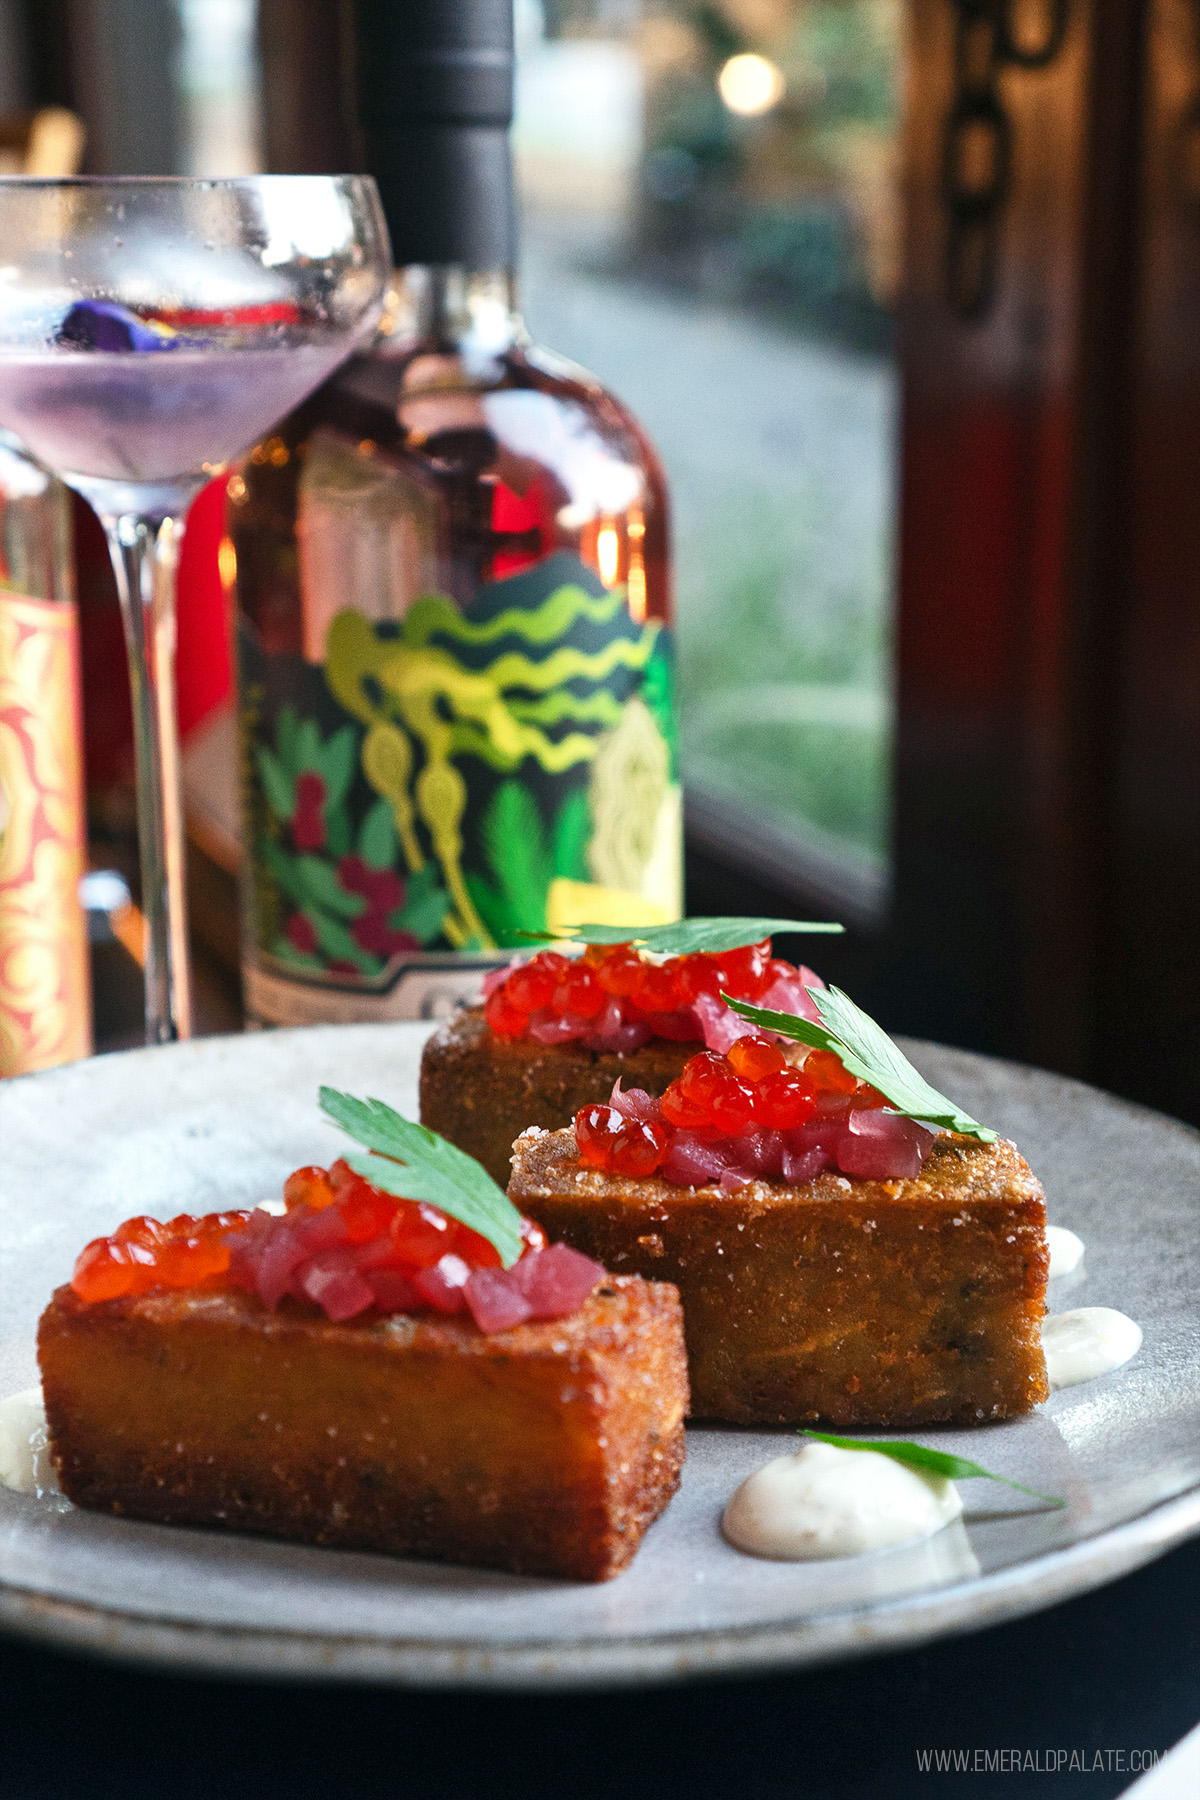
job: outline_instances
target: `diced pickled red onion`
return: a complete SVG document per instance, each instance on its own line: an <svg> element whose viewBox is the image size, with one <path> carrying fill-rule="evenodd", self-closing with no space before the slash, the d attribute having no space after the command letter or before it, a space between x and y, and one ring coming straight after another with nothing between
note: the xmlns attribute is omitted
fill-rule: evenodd
<svg viewBox="0 0 1200 1800"><path fill-rule="evenodd" d="M322 1250L346 1243L350 1234L340 1206L332 1205L313 1212L303 1203L294 1209L289 1220L289 1228L296 1240L303 1245L308 1254L316 1254Z"/></svg>
<svg viewBox="0 0 1200 1800"><path fill-rule="evenodd" d="M922 1162L937 1134L912 1120L890 1111L860 1108L851 1112L837 1151L838 1166L847 1174L870 1179L911 1178L919 1174Z"/></svg>
<svg viewBox="0 0 1200 1800"><path fill-rule="evenodd" d="M730 1152L689 1132L681 1130L675 1133L667 1156L659 1172L668 1181L678 1185L700 1186L718 1180L722 1174L736 1162L736 1152Z"/></svg>
<svg viewBox="0 0 1200 1800"><path fill-rule="evenodd" d="M738 1141L741 1164L755 1175L763 1177L775 1177L783 1173L784 1135L777 1130L761 1129L749 1133Z"/></svg>
<svg viewBox="0 0 1200 1800"><path fill-rule="evenodd" d="M486 1001L499 988L505 983L513 970L519 966L521 961L520 957L513 957L507 965L493 970L484 977L481 990L481 1000Z"/></svg>
<svg viewBox="0 0 1200 1800"><path fill-rule="evenodd" d="M556 1243L542 1250L526 1254L508 1272L528 1302L530 1318L553 1319L574 1312L607 1274L602 1264L563 1243Z"/></svg>
<svg viewBox="0 0 1200 1800"><path fill-rule="evenodd" d="M694 1007L690 1006L678 1011L652 1014L653 1035L662 1039L680 1042L700 1042L703 1035L699 1018Z"/></svg>
<svg viewBox="0 0 1200 1800"><path fill-rule="evenodd" d="M463 1291L471 1273L470 1266L460 1257L453 1253L445 1253L436 1264L418 1271L413 1277L413 1286L419 1296L441 1312L452 1315L464 1310L465 1304Z"/></svg>
<svg viewBox="0 0 1200 1800"><path fill-rule="evenodd" d="M647 1043L652 1035L650 1024L643 1020L625 1020L620 1002L610 995L604 1006L591 1022L591 1029L584 1041L588 1048L605 1052L627 1054Z"/></svg>
<svg viewBox="0 0 1200 1800"><path fill-rule="evenodd" d="M707 1049L724 1054L739 1037L755 1034L752 1027L713 994L702 992L695 997L692 1008L700 1025L702 1037Z"/></svg>
<svg viewBox="0 0 1200 1800"><path fill-rule="evenodd" d="M528 1028L529 1035L536 1041L545 1045L553 1045L577 1040L589 1034L593 1026L593 1021L580 1015L568 1014L558 1015L546 1009L531 1016Z"/></svg>
<svg viewBox="0 0 1200 1800"><path fill-rule="evenodd" d="M384 1267L371 1269L364 1274L379 1310L387 1312L410 1312L418 1303L420 1298L414 1284L407 1275L397 1269Z"/></svg>
<svg viewBox="0 0 1200 1800"><path fill-rule="evenodd" d="M498 1269L476 1269L461 1290L476 1323L484 1333L492 1333L512 1328L530 1318L532 1313L531 1305L513 1276L513 1271Z"/></svg>
<svg viewBox="0 0 1200 1800"><path fill-rule="evenodd" d="M311 1259L304 1272L300 1284L304 1295L322 1307L329 1319L335 1323L346 1321L374 1304L375 1297L372 1287L356 1268L342 1266L340 1258L334 1263L335 1251L325 1257Z"/></svg>
<svg viewBox="0 0 1200 1800"><path fill-rule="evenodd" d="M255 1288L264 1305L273 1311L290 1286L293 1273L310 1254L308 1248L297 1240L289 1225L280 1219L276 1231L270 1234L258 1259L255 1274Z"/></svg>
<svg viewBox="0 0 1200 1800"><path fill-rule="evenodd" d="M613 1088L609 1104L625 1118L639 1122L662 1123L663 1117L660 1099L639 1088L623 1090L619 1077Z"/></svg>
<svg viewBox="0 0 1200 1800"><path fill-rule="evenodd" d="M797 1148L786 1144L782 1158L782 1171L785 1182L795 1184L812 1179L830 1165L833 1159L827 1150L819 1146Z"/></svg>
<svg viewBox="0 0 1200 1800"><path fill-rule="evenodd" d="M767 1009L787 1013L819 1023L820 1015L808 990L812 988L824 989L825 983L810 970L801 965L794 974L778 975L755 1004Z"/></svg>

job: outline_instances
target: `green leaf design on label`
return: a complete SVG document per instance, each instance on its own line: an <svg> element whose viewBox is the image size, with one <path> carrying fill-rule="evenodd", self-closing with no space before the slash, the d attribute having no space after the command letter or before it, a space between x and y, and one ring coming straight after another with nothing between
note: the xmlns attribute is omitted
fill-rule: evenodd
<svg viewBox="0 0 1200 1800"><path fill-rule="evenodd" d="M422 943L427 943L437 935L448 907L448 896L438 883L436 867L430 863L426 865L408 880L404 904L390 915L388 922L392 929L411 932Z"/></svg>
<svg viewBox="0 0 1200 1800"><path fill-rule="evenodd" d="M284 706L279 713L276 726L276 742L280 761L289 778L293 777L297 770L297 738L299 722L295 708L291 706Z"/></svg>
<svg viewBox="0 0 1200 1800"><path fill-rule="evenodd" d="M366 907L366 900L362 895L348 892L340 885L336 873L329 863L315 856L305 855L295 859L294 867L304 895L318 906L342 918L353 919L361 915Z"/></svg>
<svg viewBox="0 0 1200 1800"><path fill-rule="evenodd" d="M554 820L552 855L554 876L582 882L588 878L587 850L593 828L587 791L580 789L568 795Z"/></svg>
<svg viewBox="0 0 1200 1800"><path fill-rule="evenodd" d="M391 805L387 799L381 797L368 811L361 824L358 841L358 854L369 867L380 870L392 867L396 857L398 844Z"/></svg>
<svg viewBox="0 0 1200 1800"><path fill-rule="evenodd" d="M295 810L294 782L282 764L266 746L256 746L256 760L268 803L276 814L283 820L290 820Z"/></svg>
<svg viewBox="0 0 1200 1800"><path fill-rule="evenodd" d="M318 726L314 720L307 718L298 725L295 741L295 761L297 771L308 770L320 773L321 744Z"/></svg>
<svg viewBox="0 0 1200 1800"><path fill-rule="evenodd" d="M360 949L351 935L341 923L314 908L304 908L305 915L313 925L320 947L331 961L349 962L365 974L375 974L380 966L379 959Z"/></svg>
<svg viewBox="0 0 1200 1800"><path fill-rule="evenodd" d="M357 760L357 733L348 725L332 736L318 751L318 769L326 783L327 795L325 804L327 813L339 806L344 799L355 771Z"/></svg>

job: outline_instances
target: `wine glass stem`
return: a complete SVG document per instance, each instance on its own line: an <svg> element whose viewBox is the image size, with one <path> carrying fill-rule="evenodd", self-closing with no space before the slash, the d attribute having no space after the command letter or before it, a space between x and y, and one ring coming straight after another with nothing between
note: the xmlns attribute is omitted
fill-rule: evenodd
<svg viewBox="0 0 1200 1800"><path fill-rule="evenodd" d="M175 689L175 578L184 519L130 512L109 516L104 521L120 599L128 654L134 732L138 829L145 936L144 963L146 1042L153 1045L191 1036L191 1005L187 939L184 844Z"/></svg>

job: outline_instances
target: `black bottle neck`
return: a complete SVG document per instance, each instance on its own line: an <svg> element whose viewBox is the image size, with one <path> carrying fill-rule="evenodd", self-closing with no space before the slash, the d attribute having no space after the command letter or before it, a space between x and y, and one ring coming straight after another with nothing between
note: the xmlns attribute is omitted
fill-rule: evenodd
<svg viewBox="0 0 1200 1800"><path fill-rule="evenodd" d="M377 179L397 263L485 269L512 267L516 260L516 222L512 162L507 125L416 122L411 125L365 125L367 165Z"/></svg>
<svg viewBox="0 0 1200 1800"><path fill-rule="evenodd" d="M377 179L397 263L484 269L513 266L516 241L512 163L508 132L513 110L513 0L355 0L357 110L369 170Z"/></svg>

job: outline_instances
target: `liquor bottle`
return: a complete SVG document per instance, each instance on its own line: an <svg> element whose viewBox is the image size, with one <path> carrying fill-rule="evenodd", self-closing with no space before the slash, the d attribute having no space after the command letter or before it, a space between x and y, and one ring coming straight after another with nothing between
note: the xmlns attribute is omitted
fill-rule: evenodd
<svg viewBox="0 0 1200 1800"><path fill-rule="evenodd" d="M508 138L512 93L512 0L427 0L420 8L358 0L359 107L369 166L379 182L399 270L379 336L250 454L228 485L226 567L236 570L244 839L243 977L249 1015L261 1023L432 1016L478 988L482 969L529 945L527 934L588 921L629 924L671 920L681 912L681 797L676 765L666 490L654 452L634 417L590 375L530 343L515 306L512 175Z"/></svg>
<svg viewBox="0 0 1200 1800"><path fill-rule="evenodd" d="M78 895L87 849L82 776L79 659L68 496L61 484L28 457L18 439L0 432L0 1076L16 1075L86 1056L91 1051L91 1003L86 921Z"/></svg>

